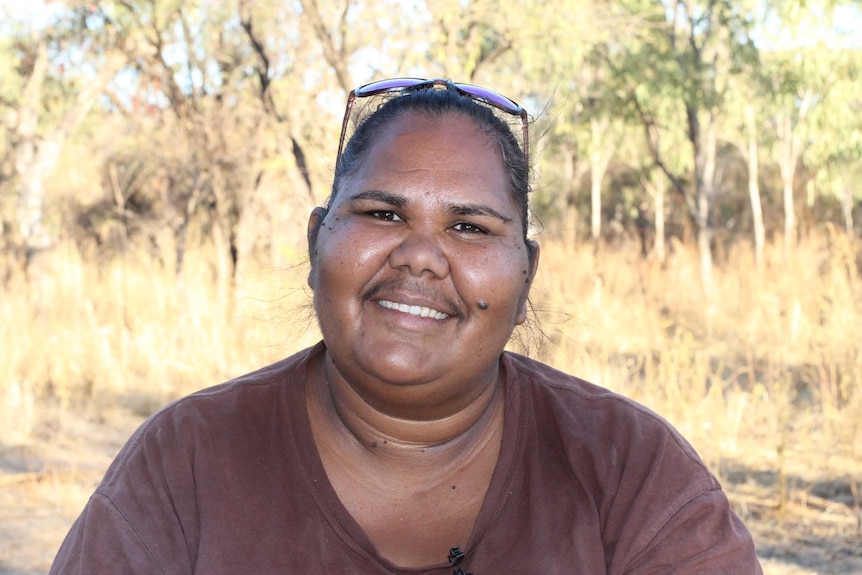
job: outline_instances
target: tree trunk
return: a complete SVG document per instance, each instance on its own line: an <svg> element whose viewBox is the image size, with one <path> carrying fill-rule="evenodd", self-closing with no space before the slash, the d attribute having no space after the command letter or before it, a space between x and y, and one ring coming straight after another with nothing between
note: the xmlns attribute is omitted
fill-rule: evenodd
<svg viewBox="0 0 862 575"><path fill-rule="evenodd" d="M20 236L27 260L34 253L51 245L52 239L43 225L44 193L43 176L46 166L51 166L55 156L57 151L53 146L41 145L38 138L39 119L41 111L42 90L48 68L48 56L46 43L42 40L38 45L32 71L24 87L17 115L17 121L12 134L13 165L17 180L17 217Z"/></svg>
<svg viewBox="0 0 862 575"><path fill-rule="evenodd" d="M577 241L577 214L575 198L576 183L575 180L575 163L574 154L569 145L564 145L562 150L563 154L563 178L564 194L562 194L563 205L561 207L564 214L563 231L564 229L564 243L567 249L573 249Z"/></svg>
<svg viewBox="0 0 862 575"><path fill-rule="evenodd" d="M784 241L785 255L789 256L796 244L797 226L795 212L793 188L796 169L804 148L804 134L800 133L814 100L814 92L809 87L800 99L796 113L798 119L795 127L792 113L788 111L779 115L776 119L777 132L779 141L779 165L783 188L783 195L785 220Z"/></svg>
<svg viewBox="0 0 862 575"><path fill-rule="evenodd" d="M17 197L17 215L21 238L27 258L53 245L52 235L43 222L45 199L44 181L53 171L67 139L83 122L96 100L98 95L124 62L125 58L119 54L111 55L96 77L80 91L72 105L63 117L58 126L41 137L39 133L39 121L42 110L42 89L47 75L48 63L47 48L44 41L39 43L35 64L24 90L17 124L14 128L13 141L15 161L14 166L18 180Z"/></svg>
<svg viewBox="0 0 862 575"><path fill-rule="evenodd" d="M52 170L59 156L59 147L51 142L44 142L39 146L30 146L32 151L27 151L28 155L32 154L32 160L22 164L16 169L18 181L17 186L17 215L20 234L27 260L40 251L50 248L54 241L51 234L44 224L43 220L45 200L44 180Z"/></svg>
<svg viewBox="0 0 862 575"><path fill-rule="evenodd" d="M848 235L852 237L854 234L853 207L854 197L854 187L842 181L842 187L841 204L845 230Z"/></svg>
<svg viewBox="0 0 862 575"><path fill-rule="evenodd" d="M666 261L665 222L664 204L665 192L665 175L659 170L652 173L650 179L647 183L649 192L653 200L654 212L654 222L655 232L653 252L655 257L663 266Z"/></svg>
<svg viewBox="0 0 862 575"><path fill-rule="evenodd" d="M185 207L179 227L175 233L177 238L175 262L174 277L181 278L188 235L188 230L202 194L203 186L200 175L198 175L189 196L186 201Z"/></svg>
<svg viewBox="0 0 862 575"><path fill-rule="evenodd" d="M762 267L765 242L765 232L759 186L759 167L757 133L753 108L746 108L746 119L748 135L747 157L748 161L748 184L753 222L755 263L758 268Z"/></svg>
<svg viewBox="0 0 862 575"><path fill-rule="evenodd" d="M227 305L232 301L232 296L236 274L236 250L235 239L238 216L235 212L235 207L230 205L225 189L224 177L220 170L217 166L212 173L211 179L213 194L215 198L215 209L213 215L212 236L216 269L218 298L223 310L227 309ZM238 201L238 198L230 198L234 201Z"/></svg>
<svg viewBox="0 0 862 575"><path fill-rule="evenodd" d="M601 192L603 179L613 150L606 150L607 146L603 145L609 120L606 116L599 120L594 117L591 121L591 142L592 152L590 158L591 182L591 233L593 242L598 243L601 237L602 217L602 211Z"/></svg>
<svg viewBox="0 0 862 575"><path fill-rule="evenodd" d="M664 205L665 189L663 185L657 188L654 199L655 219L655 253L658 260L663 266L666 262L666 239Z"/></svg>
<svg viewBox="0 0 862 575"><path fill-rule="evenodd" d="M713 266L711 248L712 232L710 218L710 206L713 193L716 163L716 145L715 118L713 112L708 112L709 116L705 135L701 129L697 109L688 109L689 137L694 148L695 170L695 211L694 216L696 228L702 284L707 295L711 295L713 290L712 270Z"/></svg>
<svg viewBox="0 0 862 575"><path fill-rule="evenodd" d="M794 201L793 182L795 171L795 160L792 150L792 135L789 135L790 141L783 142L784 149L780 163L780 173L782 181L784 213L785 218L784 233L784 241L785 255L789 256L795 246L797 229ZM791 120L787 117L787 123L789 124Z"/></svg>
<svg viewBox="0 0 862 575"><path fill-rule="evenodd" d="M593 243L598 243L601 238L602 216L602 204L601 199L602 175L599 170L596 161L597 153L592 154L591 169L591 235Z"/></svg>

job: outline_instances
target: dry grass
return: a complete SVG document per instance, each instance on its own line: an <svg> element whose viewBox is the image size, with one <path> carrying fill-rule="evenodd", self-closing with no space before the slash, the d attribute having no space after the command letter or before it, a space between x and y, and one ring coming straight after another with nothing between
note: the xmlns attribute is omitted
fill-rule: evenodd
<svg viewBox="0 0 862 575"><path fill-rule="evenodd" d="M541 267L534 294L541 329L547 337L537 355L551 364L627 395L653 408L677 426L733 491L740 513L765 525L781 524L795 509L807 536L820 527L832 537L859 537L862 443L862 288L859 241L833 232L803 240L793 257L784 258L778 246L768 248L764 268L756 269L747 245L730 249L715 270L716 294L708 299L701 288L695 251L675 244L666 266L644 259L632 248L592 250L591 245L568 249L551 241L543 242ZM140 250L100 263L66 245L41 262L35 280L12 273L0 288L0 445L25 444L36 428L62 434L67 419L117 405L143 416L172 399L263 365L317 341L301 258L245 271L231 293L216 285L216 271L206 251L189 254L182 277ZM542 339L536 330L521 336L534 345Z"/></svg>
<svg viewBox="0 0 862 575"><path fill-rule="evenodd" d="M677 244L665 268L624 250L594 252L591 248L568 250L552 247L543 249L544 270L567 270L560 274L547 273L538 281L535 300L542 302L544 327L552 342L544 354L548 362L629 396L653 408L677 426L724 481L743 515L759 520L786 538L788 524L806 534L827 533L830 538L850 537L857 548L862 534L862 287L860 242L833 232L803 241L792 258L784 258L778 245L770 248L763 269L756 269L748 246L732 248L715 271L715 296L709 299L700 287L696 252Z"/></svg>
<svg viewBox="0 0 862 575"><path fill-rule="evenodd" d="M569 248L544 240L540 273L533 296L541 329L521 333L521 341L547 362L627 395L653 408L677 426L722 478L736 508L753 531L767 574L858 573L862 566L858 551L862 530L862 353L862 296L860 242L832 233L803 242L792 258L784 259L778 247L769 248L763 269L757 269L747 246L730 249L715 270L715 298L706 298L700 287L696 252L676 244L665 267L643 259L634 247L594 250L589 246ZM0 268L10 270L0 286L0 471L7 474L0 488L7 511L0 521L0 554L17 557L11 572L45 573L58 544L109 460L141 418L172 399L259 367L315 342L319 336L309 311L303 259L287 252L284 263L245 270L232 291L218 288L212 257L205 250L188 255L182 277L175 277L170 257L160 261L141 249L107 260L64 246L38 262L28 280L7 260Z"/></svg>
<svg viewBox="0 0 862 575"><path fill-rule="evenodd" d="M39 263L36 280L14 275L2 288L0 303L0 431L0 440L8 444L25 438L36 422L38 410L56 409L58 417L67 412L120 403L144 415L172 399L264 365L316 340L314 323L305 309L304 267L287 262L281 269L268 268L251 271L230 294L217 288L214 269L205 253L189 254L182 277L175 277L172 265L164 265L141 253L132 252L97 266L69 246L64 246Z"/></svg>

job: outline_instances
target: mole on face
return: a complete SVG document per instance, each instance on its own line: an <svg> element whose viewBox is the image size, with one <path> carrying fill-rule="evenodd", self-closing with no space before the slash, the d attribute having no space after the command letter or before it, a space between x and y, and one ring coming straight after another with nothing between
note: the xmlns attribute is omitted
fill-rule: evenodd
<svg viewBox="0 0 862 575"><path fill-rule="evenodd" d="M487 310L489 306L489 305L487 302L483 301L479 301L478 303L478 307L482 310Z"/></svg>

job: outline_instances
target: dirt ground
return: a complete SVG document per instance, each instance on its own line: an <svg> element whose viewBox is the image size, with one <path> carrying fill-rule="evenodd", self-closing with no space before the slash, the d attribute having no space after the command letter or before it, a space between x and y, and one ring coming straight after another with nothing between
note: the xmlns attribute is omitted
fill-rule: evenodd
<svg viewBox="0 0 862 575"><path fill-rule="evenodd" d="M143 418L129 410L116 409L92 419L54 417L51 423L38 425L26 445L0 445L0 575L43 575L47 573L57 548L114 455ZM816 481L782 477L768 469L758 469L750 463L727 463L721 470L722 481L736 509L754 535L765 575L862 575L862 510L858 509L857 477ZM779 504L779 484L788 485L784 505Z"/></svg>

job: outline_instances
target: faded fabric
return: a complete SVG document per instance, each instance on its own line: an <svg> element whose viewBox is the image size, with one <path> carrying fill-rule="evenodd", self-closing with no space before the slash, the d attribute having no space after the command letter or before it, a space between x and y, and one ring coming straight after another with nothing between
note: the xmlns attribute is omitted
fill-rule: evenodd
<svg viewBox="0 0 862 575"><path fill-rule="evenodd" d="M454 569L447 561L448 549L440 549L440 564L418 569L401 569L379 556L373 544L341 504L327 478L312 438L305 401L306 365L325 351L322 343L264 369L176 401L146 421L123 448L68 535L52 567L51 574L121 574L209 575L253 573L449 574ZM660 417L627 399L529 359L506 352L502 359L507 381L505 427L499 460L470 541L457 543L467 554L460 567L474 575L529 573L597 575L696 574L761 574L751 537L732 510L719 485L686 441Z"/></svg>

